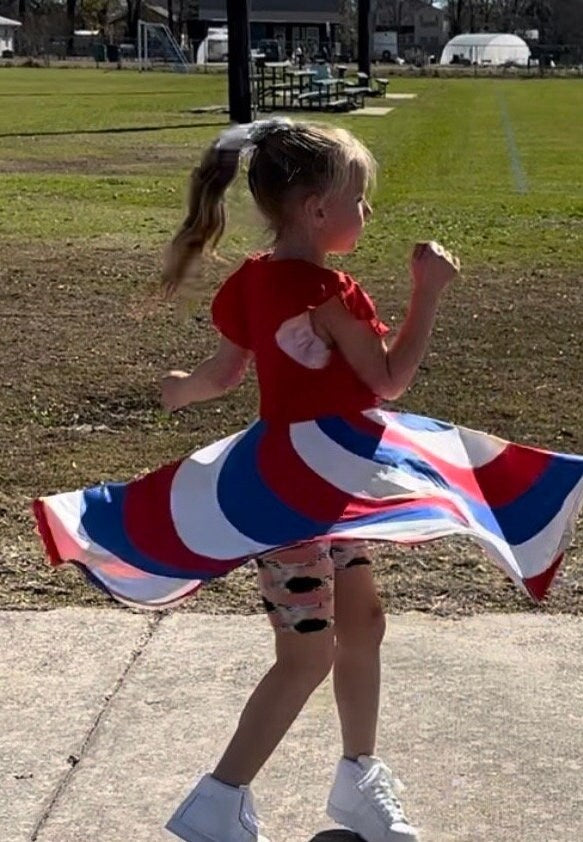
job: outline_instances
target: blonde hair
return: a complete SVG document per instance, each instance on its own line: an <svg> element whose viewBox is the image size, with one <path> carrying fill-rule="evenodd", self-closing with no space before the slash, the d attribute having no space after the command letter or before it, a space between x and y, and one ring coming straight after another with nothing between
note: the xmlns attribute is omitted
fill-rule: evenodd
<svg viewBox="0 0 583 842"><path fill-rule="evenodd" d="M369 150L348 131L335 127L296 122L273 121L259 124L252 137L253 150L248 171L249 188L258 207L277 237L285 226L288 203L292 196L312 192L319 194L341 191L354 177L361 177L366 189L374 179L376 164ZM239 170L240 151L222 147L219 139L212 144L191 174L187 216L167 249L163 273L163 288L168 295L175 292L198 265L198 260L207 246L215 247L223 234L226 222L225 193Z"/></svg>

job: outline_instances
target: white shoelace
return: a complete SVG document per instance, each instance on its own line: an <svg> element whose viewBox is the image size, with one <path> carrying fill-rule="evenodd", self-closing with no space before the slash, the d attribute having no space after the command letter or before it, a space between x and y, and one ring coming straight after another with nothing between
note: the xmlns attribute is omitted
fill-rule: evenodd
<svg viewBox="0 0 583 842"><path fill-rule="evenodd" d="M370 791L375 803L390 820L393 823L399 821L407 822L402 807L396 793L404 791L404 785L397 779L393 778L391 771L383 764L379 764L370 771L363 783Z"/></svg>

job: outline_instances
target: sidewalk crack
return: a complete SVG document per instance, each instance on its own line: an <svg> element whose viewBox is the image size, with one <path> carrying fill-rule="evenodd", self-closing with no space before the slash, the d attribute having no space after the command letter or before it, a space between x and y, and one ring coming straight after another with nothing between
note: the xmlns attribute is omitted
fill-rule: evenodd
<svg viewBox="0 0 583 842"><path fill-rule="evenodd" d="M127 676L147 647L154 635L164 616L163 612L158 612L153 616L147 618L147 627L138 638L122 671L115 683L113 688L104 698L104 702L94 719L82 742L78 754L70 755L68 759L70 767L63 775L57 785L49 802L36 822L30 837L30 842L36 842L41 832L72 778L92 743L100 722L121 689Z"/></svg>

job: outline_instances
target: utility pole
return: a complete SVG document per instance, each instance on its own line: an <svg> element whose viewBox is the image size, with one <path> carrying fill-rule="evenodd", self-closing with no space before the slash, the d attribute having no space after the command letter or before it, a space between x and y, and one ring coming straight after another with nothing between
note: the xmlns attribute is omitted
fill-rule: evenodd
<svg viewBox="0 0 583 842"><path fill-rule="evenodd" d="M239 123L246 123L251 121L251 93L249 72L250 50L249 25L249 5L248 0L227 0L228 34L228 66L229 110L231 121Z"/></svg>
<svg viewBox="0 0 583 842"><path fill-rule="evenodd" d="M370 47L372 23L371 0L358 0L358 63L359 71L365 73L370 77L371 69L371 52Z"/></svg>

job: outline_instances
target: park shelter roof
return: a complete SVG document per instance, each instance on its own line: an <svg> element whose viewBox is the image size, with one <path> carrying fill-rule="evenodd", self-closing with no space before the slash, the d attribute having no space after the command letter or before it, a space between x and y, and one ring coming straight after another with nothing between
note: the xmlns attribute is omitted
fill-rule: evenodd
<svg viewBox="0 0 583 842"><path fill-rule="evenodd" d="M252 0L249 4L249 16L251 22L294 23L339 23L341 19L340 0ZM226 20L226 0L199 0L199 19L204 20Z"/></svg>
<svg viewBox="0 0 583 842"><path fill-rule="evenodd" d="M11 27L19 27L23 24L19 21L0 16L0 26Z"/></svg>

